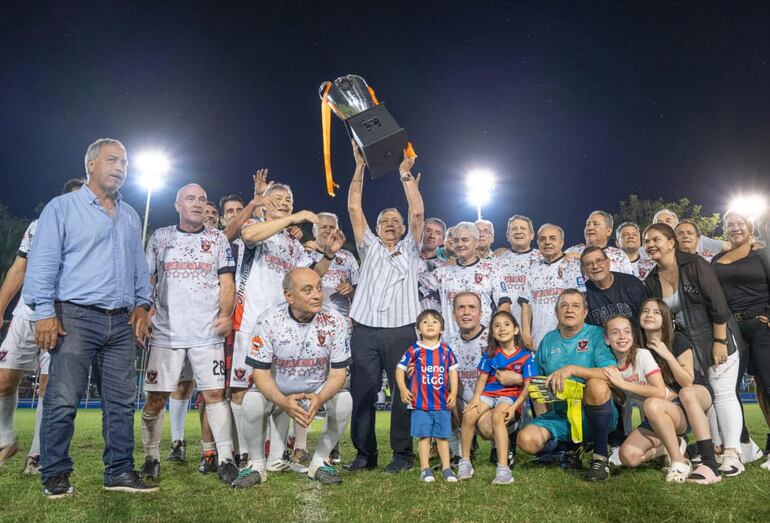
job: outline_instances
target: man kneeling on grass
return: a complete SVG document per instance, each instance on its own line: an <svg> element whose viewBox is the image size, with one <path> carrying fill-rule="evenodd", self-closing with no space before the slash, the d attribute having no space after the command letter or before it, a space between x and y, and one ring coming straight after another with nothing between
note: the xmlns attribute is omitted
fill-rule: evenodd
<svg viewBox="0 0 770 523"><path fill-rule="evenodd" d="M544 336L535 355L535 364L539 374L547 376L547 384L555 394L564 390L564 380L571 379L585 383L583 399L583 426L584 440L593 442L594 450L590 468L584 478L589 481L607 480L609 476L608 453L608 435L617 425L617 412L612 403L610 387L603 368L617 365L615 357L605 342L603 328L585 323L588 309L585 297L577 289L567 289L560 294L556 306L558 327ZM530 454L549 454L566 447L561 467L578 469L582 467L582 444L572 444L570 425L567 416L565 402L556 402L552 410L537 417L519 432L517 441L520 449Z"/></svg>
<svg viewBox="0 0 770 523"><path fill-rule="evenodd" d="M254 446L247 449L251 460L231 485L236 488L243 488L265 481L267 476L264 446L269 416L273 417L278 434L276 440L285 441L290 418L303 427L309 427L321 406L325 406L327 421L309 466L308 477L324 484L338 484L342 482L335 468L324 461L341 438L352 412L352 400L348 390L342 390L350 361L350 324L346 317L327 309L323 309L323 291L320 276L311 269L299 268L289 272L282 281L286 303L268 309L258 318L255 333L246 360L253 369L254 386L246 394L243 402L244 414L250 425L260 427L259 433L249 443Z"/></svg>

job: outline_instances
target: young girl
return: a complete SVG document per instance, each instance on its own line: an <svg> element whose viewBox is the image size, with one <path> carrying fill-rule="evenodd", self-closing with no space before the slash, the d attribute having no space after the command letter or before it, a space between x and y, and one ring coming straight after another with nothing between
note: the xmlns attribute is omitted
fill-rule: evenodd
<svg viewBox="0 0 770 523"><path fill-rule="evenodd" d="M485 412L492 409L492 424L498 462L493 484L508 484L514 481L508 462L509 437L507 425L511 422L515 422L521 414L522 408L528 396L527 386L530 378L536 374L530 351L521 348L521 339L519 327L515 318L508 311L497 311L491 318L488 348L482 355L478 368L480 372L473 396L463 412L461 435L462 458L458 465L458 479L469 479L473 474L473 469L470 459L470 452L477 422ZM520 385L506 387L496 380L496 370L512 370L522 376L524 382Z"/></svg>
<svg viewBox="0 0 770 523"><path fill-rule="evenodd" d="M708 379L694 366L694 357L691 343L683 334L674 331L671 309L660 299L651 298L642 303L640 315L640 326L642 330L642 344L650 349L661 370L668 394L667 398L650 398L644 402L644 412L647 420L628 437L621 448L621 459L626 466L634 467L666 452L671 462L666 478L668 482L716 483L721 480L714 454L706 411L710 408L712 401ZM680 437L685 435L688 429L688 421L696 437L703 464L690 474L691 466L684 457Z"/></svg>
<svg viewBox="0 0 770 523"><path fill-rule="evenodd" d="M440 341L444 326L444 320L437 310L427 309L418 315L416 322L419 341L407 350L397 367L395 376L401 395L401 400L412 408L411 419L411 436L419 439L420 480L431 483L434 479L429 463L431 438L435 439L441 463L443 478L448 482L456 482L457 478L450 468L450 455L448 439L452 434L451 419L451 409L455 406L458 387L457 361L450 347ZM405 376L409 365L414 365L410 388L406 386Z"/></svg>

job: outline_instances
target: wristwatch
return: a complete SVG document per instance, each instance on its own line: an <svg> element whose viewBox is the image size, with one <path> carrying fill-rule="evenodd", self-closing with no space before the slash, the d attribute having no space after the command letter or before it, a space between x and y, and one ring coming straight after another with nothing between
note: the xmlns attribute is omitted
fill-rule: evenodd
<svg viewBox="0 0 770 523"><path fill-rule="evenodd" d="M728 341L727 338L714 338L713 341L714 343L718 343L726 346L728 345Z"/></svg>

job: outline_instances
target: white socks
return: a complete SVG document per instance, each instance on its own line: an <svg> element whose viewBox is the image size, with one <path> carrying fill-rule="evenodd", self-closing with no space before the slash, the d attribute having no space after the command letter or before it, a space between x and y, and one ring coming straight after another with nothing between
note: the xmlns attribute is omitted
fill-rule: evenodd
<svg viewBox="0 0 770 523"><path fill-rule="evenodd" d="M334 447L340 440L344 432L352 412L352 398L349 391L343 390L327 401L325 405L327 413L327 420L325 429L321 436L308 468L308 475L313 477L317 469L324 464L324 460L327 458Z"/></svg>
<svg viewBox="0 0 770 523"><path fill-rule="evenodd" d="M0 447L4 447L11 444L15 443L16 437L14 422L18 396L18 391L9 396L0 396Z"/></svg>
<svg viewBox="0 0 770 523"><path fill-rule="evenodd" d="M211 404L207 402L206 407L206 412L211 430L215 440L218 454L219 464L229 459L233 460L233 452L231 436L230 416L230 412L226 401L221 401Z"/></svg>
<svg viewBox="0 0 770 523"><path fill-rule="evenodd" d="M233 419L236 431L236 435L238 442L238 450L240 454L247 453L248 451L248 443L246 437L245 438L244 425L243 406L231 401L230 403L230 407L232 411ZM244 400L249 395L248 393L244 395Z"/></svg>
<svg viewBox="0 0 770 523"><path fill-rule="evenodd" d="M189 400L181 400L170 398L169 401L169 408L171 432L171 441L184 440L186 415L187 415Z"/></svg>
<svg viewBox="0 0 770 523"><path fill-rule="evenodd" d="M154 459L160 460L160 454L159 447L162 434L163 425L163 421L165 414L165 409L161 409L160 413L156 415L152 415L143 410L141 418L142 426L142 440L145 456Z"/></svg>
<svg viewBox="0 0 770 523"><path fill-rule="evenodd" d="M307 440L308 428L303 427L295 422L294 425L294 449L302 449L307 450Z"/></svg>
<svg viewBox="0 0 770 523"><path fill-rule="evenodd" d="M43 399L39 397L38 402L36 409L35 422L35 426L32 443L29 451L28 456L40 456L40 437L39 437L43 411Z"/></svg>
<svg viewBox="0 0 770 523"><path fill-rule="evenodd" d="M244 395L242 407L243 416L239 430L244 433L246 441L246 445L240 447L241 453L248 452L249 456L249 466L261 473L266 470L266 463L264 453L265 435L267 428L267 416L266 411L268 402L261 393L254 391L249 391Z"/></svg>

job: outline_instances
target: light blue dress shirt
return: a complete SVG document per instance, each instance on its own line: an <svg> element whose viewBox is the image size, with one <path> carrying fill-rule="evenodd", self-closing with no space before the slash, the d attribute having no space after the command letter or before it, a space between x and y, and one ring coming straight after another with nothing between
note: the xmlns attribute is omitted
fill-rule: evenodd
<svg viewBox="0 0 770 523"><path fill-rule="evenodd" d="M24 302L34 309L36 320L55 317L54 301L65 301L107 309L130 308L151 303L151 285L141 240L141 221L135 210L118 195L114 217L110 216L100 205L96 196L86 185L80 190L56 197L47 204L38 221L37 232L30 252L22 295Z"/></svg>

